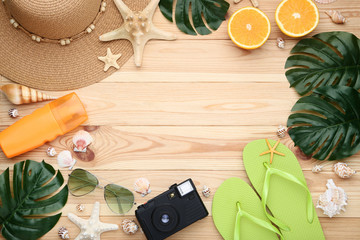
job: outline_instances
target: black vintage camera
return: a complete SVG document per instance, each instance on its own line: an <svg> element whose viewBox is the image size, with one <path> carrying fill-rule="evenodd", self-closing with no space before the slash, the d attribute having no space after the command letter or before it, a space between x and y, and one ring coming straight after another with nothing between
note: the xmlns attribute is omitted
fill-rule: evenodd
<svg viewBox="0 0 360 240"><path fill-rule="evenodd" d="M148 201L147 203L139 206L135 212L135 214L148 240L162 240L181 230L191 224L209 215L208 212L199 195L192 180L189 179L180 184L175 184L170 187L169 190Z"/></svg>

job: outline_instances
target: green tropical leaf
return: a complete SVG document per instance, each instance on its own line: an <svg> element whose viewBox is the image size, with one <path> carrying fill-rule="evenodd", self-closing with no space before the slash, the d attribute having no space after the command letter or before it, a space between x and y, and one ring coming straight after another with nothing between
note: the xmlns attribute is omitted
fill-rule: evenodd
<svg viewBox="0 0 360 240"><path fill-rule="evenodd" d="M201 35L206 35L212 32L208 29L217 30L221 24L225 20L225 16L229 8L229 3L224 0L177 0L175 10L174 8L175 15L175 19L177 27L183 32L187 34L193 35L197 35L197 33ZM174 0L160 0L159 6L162 13L169 21L173 22L173 6ZM190 21L190 17L192 17L192 22L196 30L195 31ZM204 24L203 17L208 25L208 27ZM191 9L192 16L189 16L189 12Z"/></svg>
<svg viewBox="0 0 360 240"><path fill-rule="evenodd" d="M358 90L360 89L360 40L353 34L346 32L328 32L318 34L310 38L300 40L291 51L292 55L286 60L285 68L291 68L286 72L286 76L291 86L295 88L300 95L306 94L321 86L332 86L336 85L345 86L350 86Z"/></svg>
<svg viewBox="0 0 360 240"><path fill-rule="evenodd" d="M29 240L38 239L52 229L61 217L61 213L50 216L44 216L44 214L49 214L58 211L66 204L68 196L68 190L67 186L63 187L57 194L53 194L60 189L64 182L63 176L60 171L56 172L52 166L44 162L39 163L31 160L28 160L14 164L12 190L10 184L9 167L0 176L0 195L1 199L0 212L0 225L2 236L9 240Z"/></svg>
<svg viewBox="0 0 360 240"><path fill-rule="evenodd" d="M345 86L326 86L315 89L311 95L300 98L291 110L296 112L289 116L287 124L290 129L288 133L298 147L307 155L313 155L314 159L325 160L337 160L345 158L357 153L360 149L360 93L353 88Z"/></svg>

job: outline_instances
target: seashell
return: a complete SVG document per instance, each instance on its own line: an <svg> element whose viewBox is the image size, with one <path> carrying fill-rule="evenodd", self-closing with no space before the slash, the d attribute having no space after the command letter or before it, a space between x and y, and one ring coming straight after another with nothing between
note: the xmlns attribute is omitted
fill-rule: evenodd
<svg viewBox="0 0 360 240"><path fill-rule="evenodd" d="M68 232L68 231L65 227L61 227L58 232L59 237L62 239L68 239L70 238Z"/></svg>
<svg viewBox="0 0 360 240"><path fill-rule="evenodd" d="M13 118L15 118L19 116L19 113L17 109L15 108L11 109L8 111L9 116Z"/></svg>
<svg viewBox="0 0 360 240"><path fill-rule="evenodd" d="M55 149L56 148L50 147L48 147L47 151L47 155L51 157L54 157L57 153Z"/></svg>
<svg viewBox="0 0 360 240"><path fill-rule="evenodd" d="M321 4L327 4L335 2L337 0L314 0L317 2Z"/></svg>
<svg viewBox="0 0 360 240"><path fill-rule="evenodd" d="M203 196L207 198L210 197L211 193L210 188L208 188L205 184L203 187L202 194L205 195Z"/></svg>
<svg viewBox="0 0 360 240"><path fill-rule="evenodd" d="M315 165L312 169L313 174L314 173L318 173L322 171L323 166L319 165Z"/></svg>
<svg viewBox="0 0 360 240"><path fill-rule="evenodd" d="M64 168L68 167L70 171L72 169L76 162L76 161L72 156L70 152L71 151L66 150L61 152L60 152L57 158L58 163L59 167Z"/></svg>
<svg viewBox="0 0 360 240"><path fill-rule="evenodd" d="M329 216L331 218L335 215L340 214L341 210L345 212L345 207L347 204L347 195L344 190L340 187L337 187L334 183L332 179L328 179L326 186L327 186L327 190L321 195L320 195L316 208L319 208L323 210L325 215Z"/></svg>
<svg viewBox="0 0 360 240"><path fill-rule="evenodd" d="M145 178L140 178L136 180L134 184L134 188L136 192L141 194L143 197L150 193L151 193L150 184L150 182Z"/></svg>
<svg viewBox="0 0 360 240"><path fill-rule="evenodd" d="M277 130L277 136L280 138L282 138L286 136L286 133L287 131L285 127L281 125L280 124Z"/></svg>
<svg viewBox="0 0 360 240"><path fill-rule="evenodd" d="M282 49L286 48L285 47L285 42L283 38L279 37L277 39L277 46Z"/></svg>
<svg viewBox="0 0 360 240"><path fill-rule="evenodd" d="M74 151L77 152L86 152L87 148L87 146L91 144L93 142L93 138L91 136L87 131L81 130L75 134L73 138L73 142L75 146L74 147Z"/></svg>
<svg viewBox="0 0 360 240"><path fill-rule="evenodd" d="M339 11L335 10L327 10L329 11L325 11L325 12L331 19L334 23L339 24L343 24L348 21L347 20Z"/></svg>
<svg viewBox="0 0 360 240"><path fill-rule="evenodd" d="M139 227L134 220L132 220L126 219L122 221L121 226L123 230L126 234L132 235L136 233L138 231Z"/></svg>
<svg viewBox="0 0 360 240"><path fill-rule="evenodd" d="M85 210L85 206L82 204L78 204L76 207L77 211L79 212L83 212Z"/></svg>
<svg viewBox="0 0 360 240"><path fill-rule="evenodd" d="M253 6L253 7L257 8L259 5L258 1L256 0L250 0L250 1Z"/></svg>
<svg viewBox="0 0 360 240"><path fill-rule="evenodd" d="M39 102L51 100L57 99L56 98L31 88L26 87L22 85L16 84L8 84L0 87L0 88L4 93L10 102L17 105L22 104Z"/></svg>
<svg viewBox="0 0 360 240"><path fill-rule="evenodd" d="M336 174L337 175L341 178L349 178L354 174L357 172L346 165L348 164L341 162L337 162L339 163L334 164L333 169Z"/></svg>
<svg viewBox="0 0 360 240"><path fill-rule="evenodd" d="M232 1L236 4L242 1L243 0L234 0Z"/></svg>

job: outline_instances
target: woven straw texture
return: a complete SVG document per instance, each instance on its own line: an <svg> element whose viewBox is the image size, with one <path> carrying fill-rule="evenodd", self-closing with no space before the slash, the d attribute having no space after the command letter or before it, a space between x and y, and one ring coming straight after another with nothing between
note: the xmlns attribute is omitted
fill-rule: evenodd
<svg viewBox="0 0 360 240"><path fill-rule="evenodd" d="M6 13L4 6L0 6L0 38L3 42L0 45L0 74L15 82L34 88L44 90L71 90L87 86L100 81L115 72L117 69L111 68L106 72L103 71L104 63L98 60L98 56L105 56L108 46L114 54L122 53L121 58L116 62L121 66L126 63L133 54L131 43L126 40L118 40L110 42L99 42L99 36L120 27L123 21L121 16L113 1L108 0L106 10L97 23L94 31L88 35L76 40L64 47L59 44L49 43L37 43L22 31L13 27L9 22L9 17ZM123 0L130 8L136 11L140 11L145 8L150 0ZM76 1L64 1L67 2L78 2ZM35 5L27 4L32 7Z"/></svg>

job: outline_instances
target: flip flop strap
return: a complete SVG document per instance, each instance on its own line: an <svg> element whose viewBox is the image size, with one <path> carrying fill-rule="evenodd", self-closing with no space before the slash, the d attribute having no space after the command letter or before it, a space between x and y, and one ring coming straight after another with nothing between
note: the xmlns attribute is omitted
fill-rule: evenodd
<svg viewBox="0 0 360 240"><path fill-rule="evenodd" d="M283 237L279 230L271 224L270 223L263 220L255 217L242 210L240 206L240 202L237 202L237 207L238 211L236 217L234 235L234 240L240 240L240 223L241 217L244 217L250 220L254 223L279 235L281 239L282 240L283 240Z"/></svg>
<svg viewBox="0 0 360 240"><path fill-rule="evenodd" d="M269 163L264 162L264 165L267 169L265 176L264 185L262 193L262 202L263 208L268 218L274 223L281 229L286 231L290 231L290 228L285 224L281 221L277 219L272 216L267 212L266 207L267 199L269 190L270 180L271 175L275 174L285 179L295 183L297 184L306 190L307 194L307 221L312 224L314 217L314 210L312 201L311 194L306 184L301 181L296 177L293 175L278 169L272 168L267 164Z"/></svg>

